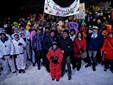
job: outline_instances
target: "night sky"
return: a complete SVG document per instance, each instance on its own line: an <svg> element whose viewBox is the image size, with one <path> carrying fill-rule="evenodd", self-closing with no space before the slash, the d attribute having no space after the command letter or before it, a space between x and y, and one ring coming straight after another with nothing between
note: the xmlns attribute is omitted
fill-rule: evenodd
<svg viewBox="0 0 113 85"><path fill-rule="evenodd" d="M17 12L19 7L20 3L17 3L20 1L16 0L15 1L13 0L1 0L0 5L0 15L5 15L3 16L7 15L11 15L13 13Z"/></svg>
<svg viewBox="0 0 113 85"><path fill-rule="evenodd" d="M11 16L22 14L25 12L28 13L26 12L30 12L34 11L35 13L35 10L41 12L43 11L42 8L43 10L44 0L1 0L0 3L0 16L8 16L13 15ZM65 6L67 6L71 4L74 0L53 0L60 5ZM80 0L81 2L86 1L84 2L89 1L94 1L92 0ZM96 2L100 1L100 0L93 0ZM101 1L105 1L106 0L102 0Z"/></svg>

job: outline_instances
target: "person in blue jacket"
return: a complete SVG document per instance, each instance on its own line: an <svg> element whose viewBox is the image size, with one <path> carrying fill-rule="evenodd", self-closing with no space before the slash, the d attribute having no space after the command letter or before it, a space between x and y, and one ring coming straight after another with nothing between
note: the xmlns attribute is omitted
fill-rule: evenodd
<svg viewBox="0 0 113 85"><path fill-rule="evenodd" d="M102 37L100 33L99 35L98 28L97 26L93 26L93 32L89 34L88 33L87 40L87 48L89 59L89 61L87 65L85 66L86 68L92 65L93 72L94 71L96 71L97 60L96 55L97 57L97 53L101 46L102 42Z"/></svg>

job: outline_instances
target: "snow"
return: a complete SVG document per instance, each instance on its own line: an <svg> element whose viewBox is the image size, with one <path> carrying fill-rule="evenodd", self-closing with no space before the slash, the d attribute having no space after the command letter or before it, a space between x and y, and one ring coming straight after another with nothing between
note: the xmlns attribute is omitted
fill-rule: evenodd
<svg viewBox="0 0 113 85"><path fill-rule="evenodd" d="M5 77L5 78L0 81L0 85L113 85L113 72L112 74L109 70L105 71L107 72L103 71L103 66L99 64L97 66L97 70L95 71L93 71L91 67L86 68L84 67L85 65L83 62L82 69L81 67L80 71L75 70L77 69L73 70L72 71L72 79L70 80L68 80L67 73L58 81L60 82L54 81L56 80L52 81L50 75L46 70L44 66L41 67L41 70L38 70L37 66L33 67L31 64L26 70L26 73L25 74L21 73L22 74L16 73L10 73L6 76ZM1 79L1 75L0 77Z"/></svg>

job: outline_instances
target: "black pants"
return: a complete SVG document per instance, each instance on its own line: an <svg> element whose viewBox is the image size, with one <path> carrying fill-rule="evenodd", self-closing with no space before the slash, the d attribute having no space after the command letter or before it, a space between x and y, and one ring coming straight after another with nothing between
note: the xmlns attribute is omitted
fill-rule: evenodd
<svg viewBox="0 0 113 85"><path fill-rule="evenodd" d="M65 67L67 64L67 67L68 77L71 76L71 72L72 74L71 69L70 56L66 57L64 55L64 58L62 62L62 69L61 76L63 76L64 75L66 71Z"/></svg>
<svg viewBox="0 0 113 85"><path fill-rule="evenodd" d="M74 70L76 66L78 71L79 69L80 71L81 65L81 63L82 59L80 58L74 58L74 62L73 67Z"/></svg>
<svg viewBox="0 0 113 85"><path fill-rule="evenodd" d="M38 50L40 51L35 51L35 56L36 62L38 66L39 69L41 65L41 63L40 59L42 58L42 53L43 55L42 50Z"/></svg>
<svg viewBox="0 0 113 85"><path fill-rule="evenodd" d="M101 57L99 50L97 53L96 59L97 57L97 62L100 63L102 63L102 55Z"/></svg>
<svg viewBox="0 0 113 85"><path fill-rule="evenodd" d="M46 55L47 53L48 52L44 52L43 59L43 64L45 67L48 73L49 71L50 73L49 64L49 60L48 60Z"/></svg>
<svg viewBox="0 0 113 85"><path fill-rule="evenodd" d="M110 70L113 70L113 60L107 59L105 57L104 64L105 68L108 69L109 67L110 64Z"/></svg>
<svg viewBox="0 0 113 85"><path fill-rule="evenodd" d="M84 58L81 59L86 63L88 63L88 57Z"/></svg>

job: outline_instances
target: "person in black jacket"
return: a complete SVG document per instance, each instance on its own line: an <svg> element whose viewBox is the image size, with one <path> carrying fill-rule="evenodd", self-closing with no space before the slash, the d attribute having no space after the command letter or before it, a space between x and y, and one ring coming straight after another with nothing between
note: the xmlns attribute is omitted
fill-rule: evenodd
<svg viewBox="0 0 113 85"><path fill-rule="evenodd" d="M73 44L72 40L70 39L68 30L64 30L63 32L63 36L60 38L59 42L59 46L62 50L63 55L64 57L63 56L62 69L61 76L62 78L66 71L65 66L66 65L67 65L68 75L68 80L71 80L71 67L70 63L71 65L70 60L70 56L72 52Z"/></svg>
<svg viewBox="0 0 113 85"><path fill-rule="evenodd" d="M50 32L48 36L45 36L45 37L43 41L43 49L45 56L43 58L43 63L46 68L48 72L50 72L49 67L49 62L46 56L46 55L51 47L52 47L53 42L57 42L58 41L55 35L55 30L50 30Z"/></svg>

